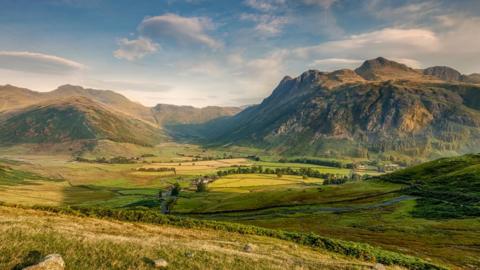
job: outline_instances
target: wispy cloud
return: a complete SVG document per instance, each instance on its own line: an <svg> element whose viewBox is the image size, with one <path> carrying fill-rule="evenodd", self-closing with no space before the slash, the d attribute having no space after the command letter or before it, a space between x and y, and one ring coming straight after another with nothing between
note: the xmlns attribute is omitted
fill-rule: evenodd
<svg viewBox="0 0 480 270"><path fill-rule="evenodd" d="M126 38L121 39L118 41L119 49L114 51L114 56L119 59L125 59L131 61L137 60L142 58L149 54L155 53L158 49L159 45L153 42L149 39L141 37L142 38L130 40Z"/></svg>
<svg viewBox="0 0 480 270"><path fill-rule="evenodd" d="M275 36L281 33L283 26L289 22L288 18L284 16L278 16L267 14L241 14L240 19L242 20L256 22L255 31L262 36Z"/></svg>
<svg viewBox="0 0 480 270"><path fill-rule="evenodd" d="M57 56L33 52L19 51L0 51L0 68L4 69L28 72L36 73L59 74L66 74L76 72L85 69L86 66L78 62Z"/></svg>
<svg viewBox="0 0 480 270"><path fill-rule="evenodd" d="M438 50L441 44L437 36L434 32L427 29L406 29L386 28L381 30L352 35L345 39L327 42L314 46L298 48L293 51L297 56L307 58L313 55L336 56L342 55L345 56L357 56L354 58L363 58L381 55L388 56L393 56L409 54L413 52L429 52Z"/></svg>

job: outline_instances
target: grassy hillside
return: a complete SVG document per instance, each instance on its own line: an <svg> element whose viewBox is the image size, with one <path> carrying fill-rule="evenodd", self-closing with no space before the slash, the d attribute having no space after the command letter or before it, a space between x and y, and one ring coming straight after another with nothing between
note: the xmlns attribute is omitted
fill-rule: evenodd
<svg viewBox="0 0 480 270"><path fill-rule="evenodd" d="M12 255L17 261L21 260L20 254L27 254L34 247L39 253L58 252L65 254L73 269L82 269L87 266L103 269L123 269L127 268L148 269L148 261L159 256L166 258L177 268L191 268L192 264L197 269L244 269L282 269L299 267L303 269L347 269L368 267L368 263L359 263L355 258L372 263L377 261L389 265L401 265L411 269L444 269L413 257L386 251L366 245L329 239L310 234L290 233L243 225L170 217L154 212L83 209L39 208L55 213L67 214L68 216L21 209L14 209L0 206L0 211L10 222L21 226L0 226L3 243L22 243L22 245L10 245L1 248L6 251L0 261L12 263ZM210 242L216 242L220 247L234 249L226 252L236 259L222 260L216 258L223 253L221 249L208 247ZM131 222L144 222L162 225L158 226L92 220L86 217L100 217ZM323 262L319 259L335 251L335 263ZM242 247L249 242L258 246L251 252L241 252ZM283 260L271 260L287 249L292 249L282 256ZM252 258L262 259L242 262L242 255ZM197 255L201 260L188 259L187 253ZM41 226L44 220L55 226ZM308 252L310 247L310 259L306 259L304 251ZM85 236L93 233L97 237L85 239ZM86 255L91 252L91 248L96 251L92 257ZM205 254L205 251L215 251L215 255ZM292 252L297 259L290 262ZM320 253L314 255L312 248ZM199 239L202 244L199 248L197 243ZM132 244L139 248L132 249ZM274 257L265 260L269 255ZM71 226L77 228L72 231ZM164 239L164 234L169 240Z"/></svg>
<svg viewBox="0 0 480 270"><path fill-rule="evenodd" d="M236 107L224 107L212 106L201 108L197 108L190 106L180 106L165 104L159 104L152 108L153 114L158 124L162 125L171 124L180 124L203 123L213 119L234 115L241 111L241 109Z"/></svg>
<svg viewBox="0 0 480 270"><path fill-rule="evenodd" d="M374 263L365 262L330 252L314 250L308 247L298 246L293 243L266 237L244 235L207 229L189 229L165 225L161 226L60 215L39 211L0 207L2 222L0 228L0 269L19 269L50 253L61 253L69 269L153 269L150 261L161 257L169 262L169 269L283 269L287 268L316 269L369 269ZM253 252L245 252L243 249L246 244L256 245ZM398 266L391 269L400 269Z"/></svg>
<svg viewBox="0 0 480 270"><path fill-rule="evenodd" d="M164 139L162 135L161 131L146 123L130 118L123 114L110 111L101 105L89 99L80 97L74 97L72 98L62 99L50 101L29 107L16 112L4 120L0 128L0 141L2 144L15 143L59 143L68 141L100 139L107 139L118 142L126 142L144 145L152 145L157 143Z"/></svg>
<svg viewBox="0 0 480 270"><path fill-rule="evenodd" d="M472 154L459 157L448 158L444 158L429 162L400 171L380 177L382 180L409 185L403 192L421 197L415 210L414 215L422 217L437 218L451 218L474 217L480 217L480 154Z"/></svg>

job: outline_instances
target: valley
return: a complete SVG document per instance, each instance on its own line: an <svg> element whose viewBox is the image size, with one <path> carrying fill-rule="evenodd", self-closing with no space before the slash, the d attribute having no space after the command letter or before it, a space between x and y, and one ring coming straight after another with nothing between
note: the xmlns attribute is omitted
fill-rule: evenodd
<svg viewBox="0 0 480 270"><path fill-rule="evenodd" d="M22 248L14 249L1 245L0 268L28 264L28 255L61 252L74 269L151 269L150 259L156 256L167 258L173 267L204 269L211 263L215 269L261 269L258 262L275 253L262 267L266 269L282 269L282 263L293 269L404 269L476 269L480 267L480 170L479 141L480 115L478 101L480 86L468 77L444 67L433 67L420 71L380 57L365 61L358 69L327 72L309 70L294 78L286 76L262 103L244 108L211 106L202 108L161 104L149 107L134 102L115 92L65 85L51 92L37 92L8 85L0 87L0 93L4 98L0 108L0 204L2 241L23 243ZM109 257L106 262L78 261L91 248L100 256ZM256 253L242 251L242 246L252 242L261 247ZM73 223L82 228L73 239L65 240ZM52 227L34 224L35 220L44 225L50 218L58 222ZM193 262L184 256L197 253L201 262ZM143 261L128 259L140 256L139 252L148 258ZM127 245L136 245L137 251L127 250ZM76 254L66 251L71 247L80 252ZM108 245L116 245L119 249L107 250ZM163 243L152 243L152 237ZM293 245L301 247L288 250Z"/></svg>

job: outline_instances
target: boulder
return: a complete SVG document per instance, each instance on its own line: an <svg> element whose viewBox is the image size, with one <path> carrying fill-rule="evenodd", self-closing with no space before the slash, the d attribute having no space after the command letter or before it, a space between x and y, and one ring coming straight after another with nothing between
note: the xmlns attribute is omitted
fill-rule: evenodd
<svg viewBox="0 0 480 270"><path fill-rule="evenodd" d="M168 262L166 260L162 259L158 259L153 261L154 263L154 267L157 268L166 268L168 266Z"/></svg>
<svg viewBox="0 0 480 270"><path fill-rule="evenodd" d="M255 247L253 244L246 244L244 247L243 251L244 249L244 251L249 253L254 251Z"/></svg>
<svg viewBox="0 0 480 270"><path fill-rule="evenodd" d="M22 269L24 270L61 270L65 269L65 263L61 255L57 254L50 254L45 257L42 261L35 265L30 266L25 268Z"/></svg>

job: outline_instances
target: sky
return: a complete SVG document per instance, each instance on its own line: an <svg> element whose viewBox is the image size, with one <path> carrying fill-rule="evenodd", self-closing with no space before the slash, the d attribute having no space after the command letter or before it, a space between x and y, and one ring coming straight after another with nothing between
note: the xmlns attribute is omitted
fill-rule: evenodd
<svg viewBox="0 0 480 270"><path fill-rule="evenodd" d="M480 0L474 0L204 0L0 0L0 84L10 84L38 91L50 91L65 83L92 88L113 90L147 106L164 103L202 107L210 105L237 106L258 103L269 94L285 75L296 76L309 69L328 71L344 68L355 68L365 60L381 56L418 68L440 65L450 66L466 74L480 72Z"/></svg>

